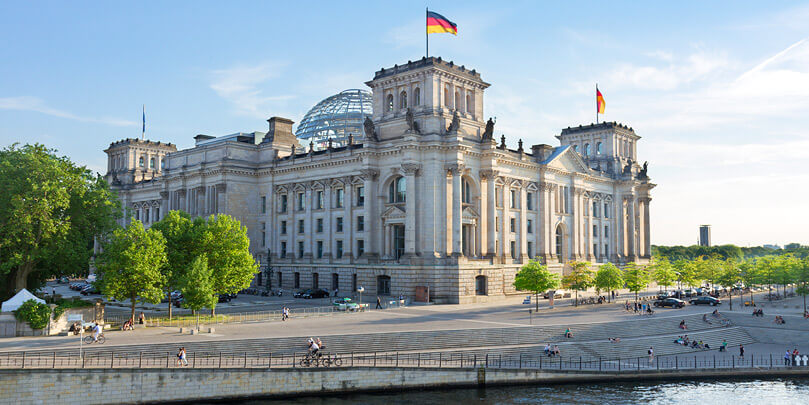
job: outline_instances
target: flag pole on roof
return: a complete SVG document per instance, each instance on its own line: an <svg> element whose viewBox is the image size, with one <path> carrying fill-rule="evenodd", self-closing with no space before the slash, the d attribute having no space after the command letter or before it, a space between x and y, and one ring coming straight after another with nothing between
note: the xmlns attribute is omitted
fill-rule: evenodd
<svg viewBox="0 0 809 405"><path fill-rule="evenodd" d="M142 123L142 141L145 137L145 104L143 104L143 108Z"/></svg>

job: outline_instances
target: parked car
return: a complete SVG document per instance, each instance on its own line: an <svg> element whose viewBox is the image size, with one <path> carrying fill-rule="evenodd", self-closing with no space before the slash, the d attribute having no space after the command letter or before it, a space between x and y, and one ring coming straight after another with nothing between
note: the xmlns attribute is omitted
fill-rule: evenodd
<svg viewBox="0 0 809 405"><path fill-rule="evenodd" d="M556 299L560 299L564 297L567 291L560 289L559 290L555 290L554 297ZM546 291L543 296L543 298L548 299L549 299L550 291Z"/></svg>
<svg viewBox="0 0 809 405"><path fill-rule="evenodd" d="M359 310L360 307L358 303L356 303L350 298L344 297L346 298L340 298L334 300L332 305L335 310L344 311L354 311Z"/></svg>
<svg viewBox="0 0 809 405"><path fill-rule="evenodd" d="M666 299L667 298L673 295L670 293L666 291L662 291L658 293L658 300Z"/></svg>
<svg viewBox="0 0 809 405"><path fill-rule="evenodd" d="M312 292L314 290L310 289L305 289L294 293L293 297L296 298L303 298L304 294L308 294Z"/></svg>
<svg viewBox="0 0 809 405"><path fill-rule="evenodd" d="M218 297L218 302L221 303L226 303L231 301L231 294L219 294Z"/></svg>
<svg viewBox="0 0 809 405"><path fill-rule="evenodd" d="M306 299L317 298L324 298L329 297L329 292L326 291L322 289L316 289L302 295L302 298Z"/></svg>
<svg viewBox="0 0 809 405"><path fill-rule="evenodd" d="M687 290L683 290L683 296L689 298L693 296L696 296L696 291L692 289L685 289Z"/></svg>
<svg viewBox="0 0 809 405"><path fill-rule="evenodd" d="M87 295L100 294L99 290L94 286L93 285L89 285L82 289L80 293L83 295Z"/></svg>
<svg viewBox="0 0 809 405"><path fill-rule="evenodd" d="M656 301L652 304L656 307L663 307L682 308L685 306L685 302L679 299L675 298L668 298Z"/></svg>
<svg viewBox="0 0 809 405"><path fill-rule="evenodd" d="M702 304L714 306L719 305L721 305L721 301L713 297L709 296L705 295L707 296L703 296L695 298L690 300L689 303L693 305L698 305Z"/></svg>

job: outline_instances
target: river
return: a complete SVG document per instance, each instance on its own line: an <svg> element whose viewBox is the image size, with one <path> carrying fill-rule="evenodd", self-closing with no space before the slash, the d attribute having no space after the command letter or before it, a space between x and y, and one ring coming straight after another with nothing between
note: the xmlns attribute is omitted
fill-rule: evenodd
<svg viewBox="0 0 809 405"><path fill-rule="evenodd" d="M735 405L754 404L809 404L809 379L774 379L764 380L685 381L666 383L655 382L645 383L613 383L584 385L524 386L500 387L481 389L458 389L411 391L400 393L384 393L341 395L325 397L303 397L294 399L238 401L239 404L258 405L293 404L336 405L360 404L379 405L403 405L407 404L430 405L463 404L599 404L708 404L712 405L731 404Z"/></svg>

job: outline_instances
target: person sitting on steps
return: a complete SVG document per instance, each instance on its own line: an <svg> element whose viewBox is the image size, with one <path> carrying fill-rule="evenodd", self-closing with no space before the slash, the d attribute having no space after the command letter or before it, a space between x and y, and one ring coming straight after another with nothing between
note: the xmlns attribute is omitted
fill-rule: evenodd
<svg viewBox="0 0 809 405"><path fill-rule="evenodd" d="M564 334L565 338L573 338L571 330L568 328L567 327Z"/></svg>

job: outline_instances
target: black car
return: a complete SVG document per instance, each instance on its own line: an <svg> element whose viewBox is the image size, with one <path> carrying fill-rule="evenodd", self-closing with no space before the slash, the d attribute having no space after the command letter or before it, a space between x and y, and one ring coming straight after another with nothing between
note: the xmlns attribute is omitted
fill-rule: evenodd
<svg viewBox="0 0 809 405"><path fill-rule="evenodd" d="M679 299L673 298L668 298L656 301L652 304L656 307L663 307L682 308L685 306L685 302Z"/></svg>
<svg viewBox="0 0 809 405"><path fill-rule="evenodd" d="M719 305L721 305L721 301L713 297L705 295L706 296L701 296L697 298L690 300L689 303L693 305L698 305L702 304L714 306Z"/></svg>
<svg viewBox="0 0 809 405"><path fill-rule="evenodd" d="M329 297L329 292L326 291L321 289L314 289L316 290L311 290L308 292L302 295L302 297L306 299L317 298L324 298Z"/></svg>
<svg viewBox="0 0 809 405"><path fill-rule="evenodd" d="M218 302L221 303L226 303L231 301L231 294L219 294L218 297Z"/></svg>
<svg viewBox="0 0 809 405"><path fill-rule="evenodd" d="M83 295L85 295L100 294L99 290L94 286L92 285L88 285L79 292Z"/></svg>
<svg viewBox="0 0 809 405"><path fill-rule="evenodd" d="M311 289L307 289L299 291L295 293L294 293L293 297L296 298L302 298L305 296L303 295L309 294L314 291Z"/></svg>

